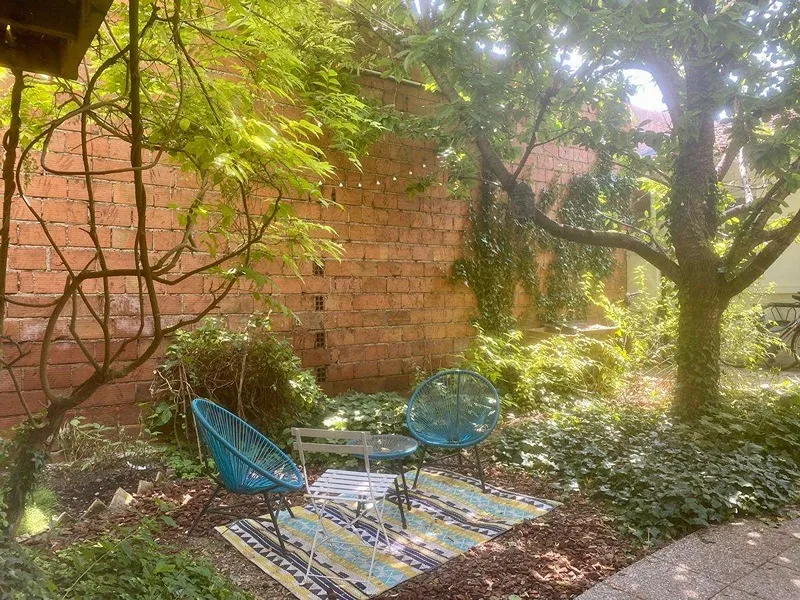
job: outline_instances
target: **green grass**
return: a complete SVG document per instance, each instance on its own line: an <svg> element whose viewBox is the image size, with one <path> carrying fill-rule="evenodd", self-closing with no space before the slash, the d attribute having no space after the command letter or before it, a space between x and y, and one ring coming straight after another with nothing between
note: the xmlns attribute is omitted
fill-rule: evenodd
<svg viewBox="0 0 800 600"><path fill-rule="evenodd" d="M50 526L53 518L57 515L58 505L58 500L54 492L47 488L39 487L34 490L28 502L18 530L18 535L25 535L23 534L35 535L44 531Z"/></svg>

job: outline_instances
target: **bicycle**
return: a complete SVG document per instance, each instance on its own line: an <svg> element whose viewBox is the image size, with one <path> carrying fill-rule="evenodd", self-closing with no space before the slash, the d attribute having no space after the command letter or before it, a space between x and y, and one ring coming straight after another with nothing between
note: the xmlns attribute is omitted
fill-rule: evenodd
<svg viewBox="0 0 800 600"><path fill-rule="evenodd" d="M800 292L790 295L795 302L771 302L762 306L765 323L771 333L777 337L788 349L791 355L791 362L787 365L776 365L783 369L793 368L800 363L800 318ZM773 356L772 362L777 361L777 356Z"/></svg>

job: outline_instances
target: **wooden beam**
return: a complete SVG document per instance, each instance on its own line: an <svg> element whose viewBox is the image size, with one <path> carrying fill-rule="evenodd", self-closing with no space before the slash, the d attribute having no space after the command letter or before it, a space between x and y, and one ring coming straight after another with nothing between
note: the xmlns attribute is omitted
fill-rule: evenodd
<svg viewBox="0 0 800 600"><path fill-rule="evenodd" d="M42 0L35 2L24 0L0 0L0 64L25 71L77 79L79 65L98 30L113 0Z"/></svg>

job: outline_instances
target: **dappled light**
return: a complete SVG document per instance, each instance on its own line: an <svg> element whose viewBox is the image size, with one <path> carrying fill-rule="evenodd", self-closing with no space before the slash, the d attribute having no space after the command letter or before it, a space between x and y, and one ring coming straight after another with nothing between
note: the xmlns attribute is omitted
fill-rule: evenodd
<svg viewBox="0 0 800 600"><path fill-rule="evenodd" d="M235 0L52 0L0 3L0 109L2 189L0 227L0 598L12 600L195 598L199 600L550 600L797 599L800 586L800 3L711 0L628 2L560 0Z"/></svg>

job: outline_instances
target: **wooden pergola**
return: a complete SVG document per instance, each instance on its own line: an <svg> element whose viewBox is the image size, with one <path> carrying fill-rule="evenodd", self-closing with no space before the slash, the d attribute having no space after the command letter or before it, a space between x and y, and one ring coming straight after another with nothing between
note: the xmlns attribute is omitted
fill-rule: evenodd
<svg viewBox="0 0 800 600"><path fill-rule="evenodd" d="M79 65L113 0L0 0L0 65L31 72L77 79Z"/></svg>

